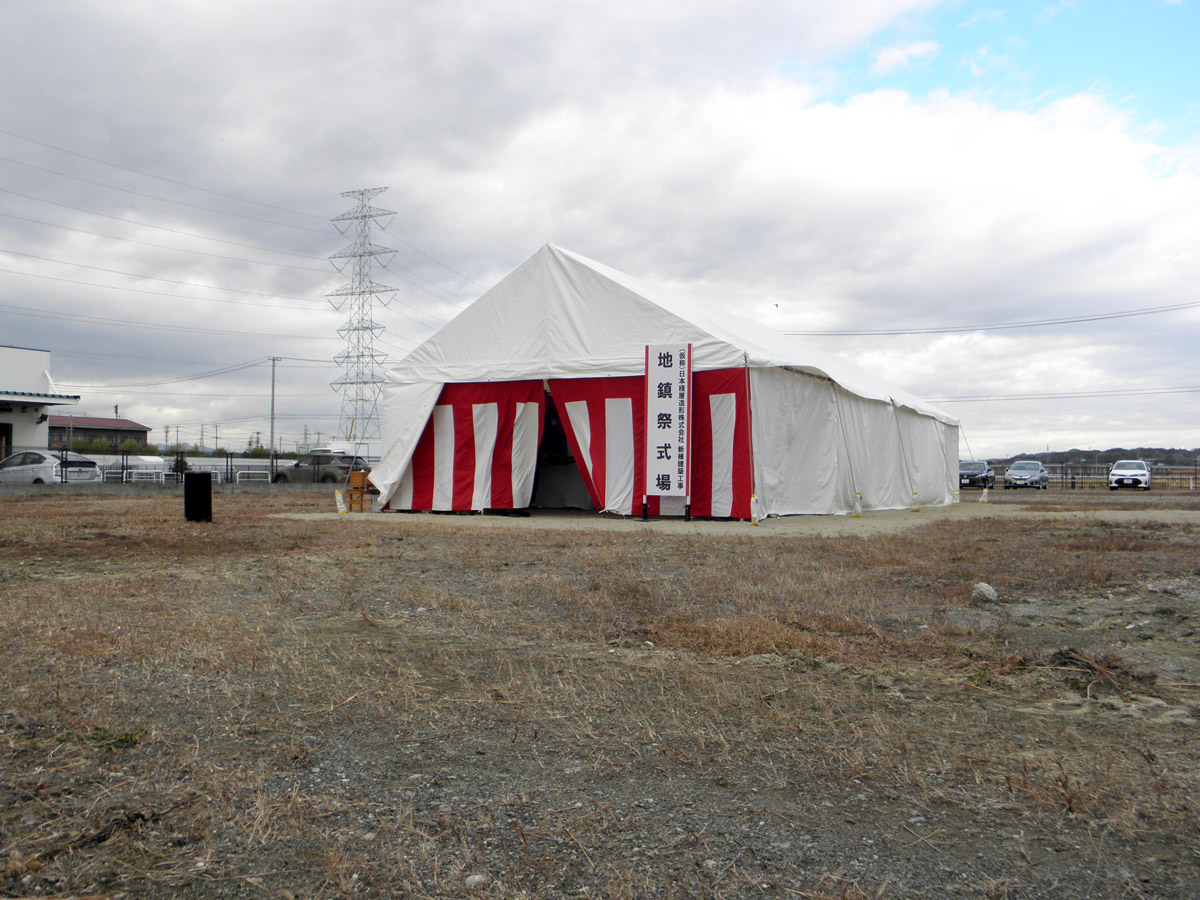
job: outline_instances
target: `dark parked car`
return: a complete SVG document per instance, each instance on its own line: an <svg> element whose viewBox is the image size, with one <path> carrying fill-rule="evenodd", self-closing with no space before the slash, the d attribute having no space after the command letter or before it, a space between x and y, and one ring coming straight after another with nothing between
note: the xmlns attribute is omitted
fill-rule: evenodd
<svg viewBox="0 0 1200 900"><path fill-rule="evenodd" d="M1048 489L1049 476L1047 471L1041 462L1037 461L1024 460L1012 463L1006 471L1003 480L1004 489L1030 487L1043 490Z"/></svg>
<svg viewBox="0 0 1200 900"><path fill-rule="evenodd" d="M315 482L330 483L339 483L347 481L349 471L367 471L368 467L361 457L341 453L316 451L302 456L292 465L281 467L277 472L274 480L278 483L311 483Z"/></svg>
<svg viewBox="0 0 1200 900"><path fill-rule="evenodd" d="M960 487L995 488L995 474L986 461L980 461L962 460L959 466Z"/></svg>

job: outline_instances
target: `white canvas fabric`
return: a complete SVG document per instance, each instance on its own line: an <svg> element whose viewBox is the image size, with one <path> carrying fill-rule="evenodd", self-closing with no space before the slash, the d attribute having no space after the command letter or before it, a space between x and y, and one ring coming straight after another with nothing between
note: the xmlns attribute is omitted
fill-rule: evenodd
<svg viewBox="0 0 1200 900"><path fill-rule="evenodd" d="M709 401L713 425L712 506L713 517L726 517L730 515L733 502L734 439L736 411L736 399L734 394L715 394L710 396Z"/></svg>
<svg viewBox="0 0 1200 900"><path fill-rule="evenodd" d="M958 420L844 360L822 353L749 321L668 294L626 274L548 244L387 372L382 392L384 454L371 475L384 502L394 494L404 497L404 472L444 384L640 375L644 370L644 347L652 343L692 343L694 370L749 369L754 488L762 514L840 513L862 508L900 508L916 501L930 505L952 503L957 489ZM606 412L604 507L627 515L633 511L633 434L613 425L622 420L614 409ZM587 411L568 403L564 413L584 445L588 443ZM714 421L728 420L730 409L713 407ZM714 464L733 448L714 446ZM724 495L714 468L714 499ZM447 427L435 417L434 429Z"/></svg>
<svg viewBox="0 0 1200 900"><path fill-rule="evenodd" d="M472 510L482 510L491 506L491 467L492 453L495 446L499 421L498 408L496 403L473 404L472 410L474 443L475 476L473 481Z"/></svg>
<svg viewBox="0 0 1200 900"><path fill-rule="evenodd" d="M526 508L531 501L537 457L537 444L539 421L539 406L534 403L518 403L512 446L512 488L514 508ZM954 474L957 478L957 467Z"/></svg>
<svg viewBox="0 0 1200 900"><path fill-rule="evenodd" d="M399 382L388 379L382 390L384 413L381 420L382 448L381 458L369 474L369 478L380 491L381 504L390 498L405 477L409 461L443 387L444 382ZM406 487L408 494L401 508L408 508L411 503L412 482L409 474Z"/></svg>
<svg viewBox="0 0 1200 900"><path fill-rule="evenodd" d="M838 464L839 429L832 384L827 381L798 375L781 368L765 368L750 370L755 483L758 498L765 516L840 511L838 481L842 474Z"/></svg>

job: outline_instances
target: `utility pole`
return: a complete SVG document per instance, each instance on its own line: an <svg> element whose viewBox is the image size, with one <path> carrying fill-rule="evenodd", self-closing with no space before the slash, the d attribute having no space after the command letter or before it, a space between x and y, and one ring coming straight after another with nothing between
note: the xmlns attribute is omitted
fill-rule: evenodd
<svg viewBox="0 0 1200 900"><path fill-rule="evenodd" d="M275 473L275 396L276 374L276 365L280 358L272 356L270 357L271 365L271 392L270 415L270 469L273 480Z"/></svg>
<svg viewBox="0 0 1200 900"><path fill-rule="evenodd" d="M371 240L371 225L375 219L394 216L396 212L371 206L369 200L388 189L381 187L344 192L341 196L356 199L358 204L353 209L331 220L344 235L341 223L354 223L354 239L350 245L330 257L331 261L344 260L351 266L351 281L327 296L336 311L347 305L347 321L338 331L346 342L345 348L333 358L343 368L343 374L330 385L343 395L339 428L345 439L363 442L379 439L378 404L382 383L382 367L387 355L375 350L374 339L384 330L373 319L374 297L388 296L380 302L386 306L397 289L372 281L372 261L375 257L395 253L393 249L374 244Z"/></svg>

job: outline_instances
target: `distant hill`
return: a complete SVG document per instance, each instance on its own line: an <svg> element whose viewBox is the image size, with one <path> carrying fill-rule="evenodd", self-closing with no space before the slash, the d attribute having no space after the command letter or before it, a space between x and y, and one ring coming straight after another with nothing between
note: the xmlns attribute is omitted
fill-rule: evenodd
<svg viewBox="0 0 1200 900"><path fill-rule="evenodd" d="M1073 449L1065 451L1035 452L1018 454L1003 460L993 460L997 462L1009 462L1019 459L1035 459L1047 464L1082 463L1097 463L1110 464L1121 459L1139 459L1155 465L1187 467L1195 465L1200 457L1200 449L1162 448L1138 447L1136 448L1113 448L1102 451Z"/></svg>

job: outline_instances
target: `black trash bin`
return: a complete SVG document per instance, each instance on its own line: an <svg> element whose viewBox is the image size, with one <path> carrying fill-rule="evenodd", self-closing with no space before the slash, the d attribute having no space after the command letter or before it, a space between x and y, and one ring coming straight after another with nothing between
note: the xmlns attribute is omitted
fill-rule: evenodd
<svg viewBox="0 0 1200 900"><path fill-rule="evenodd" d="M211 473L205 472L189 472L184 475L184 494L185 516L186 520L192 522L212 522Z"/></svg>

